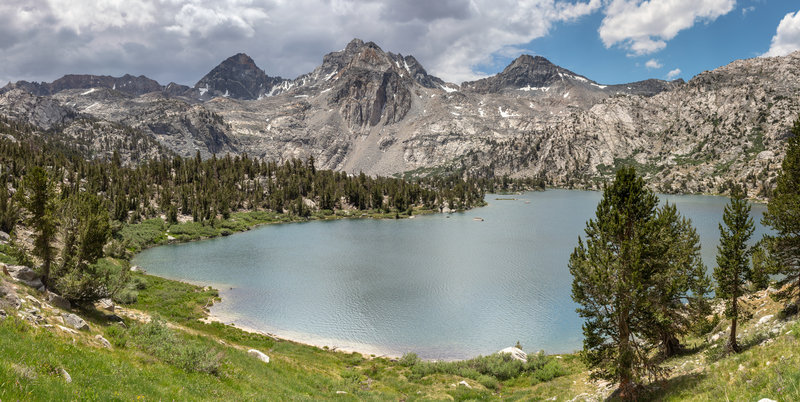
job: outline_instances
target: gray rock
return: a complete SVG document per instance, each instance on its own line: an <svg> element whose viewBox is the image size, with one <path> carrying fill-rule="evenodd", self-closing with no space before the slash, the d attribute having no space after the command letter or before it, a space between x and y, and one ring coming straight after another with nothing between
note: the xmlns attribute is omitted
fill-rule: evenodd
<svg viewBox="0 0 800 402"><path fill-rule="evenodd" d="M0 232L0 244L8 244L9 240L10 242L10 237L8 233L1 231Z"/></svg>
<svg viewBox="0 0 800 402"><path fill-rule="evenodd" d="M65 381L65 382L70 383L72 382L72 379L70 375L65 369L61 368L60 367L60 372Z"/></svg>
<svg viewBox="0 0 800 402"><path fill-rule="evenodd" d="M271 359L267 355L260 351L255 349L249 349L247 353L253 356L254 356L265 363L269 363Z"/></svg>
<svg viewBox="0 0 800 402"><path fill-rule="evenodd" d="M4 307L8 307L19 308L21 305L21 300L17 295L15 290L8 284L4 283L0 283L0 310Z"/></svg>
<svg viewBox="0 0 800 402"><path fill-rule="evenodd" d="M62 316L64 319L65 324L69 326L78 330L87 331L90 329L88 324L80 317L74 314L71 313L67 314L63 314Z"/></svg>
<svg viewBox="0 0 800 402"><path fill-rule="evenodd" d="M115 310L115 305L111 299L109 298L105 298L100 300L96 303L96 306L102 309L110 312L114 312Z"/></svg>
<svg viewBox="0 0 800 402"><path fill-rule="evenodd" d="M14 280L37 289L38 289L44 286L40 278L40 275L30 268L26 266L18 265L5 265L4 271L8 273Z"/></svg>
<svg viewBox="0 0 800 402"><path fill-rule="evenodd" d="M71 309L71 304L68 300L61 296L52 292L47 291L46 298L49 303L54 306L61 309L67 310Z"/></svg>
<svg viewBox="0 0 800 402"><path fill-rule="evenodd" d="M111 349L112 347L111 343L101 335L100 336L99 334L95 336L95 339L99 341L103 346L104 347L108 349Z"/></svg>

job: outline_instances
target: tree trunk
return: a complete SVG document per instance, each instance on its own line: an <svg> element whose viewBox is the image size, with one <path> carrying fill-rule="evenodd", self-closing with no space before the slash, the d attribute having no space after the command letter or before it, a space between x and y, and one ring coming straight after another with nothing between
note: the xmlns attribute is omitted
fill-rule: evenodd
<svg viewBox="0 0 800 402"><path fill-rule="evenodd" d="M738 297L734 297L732 304L732 318L730 335L729 340L727 344L727 348L728 352L735 353L739 353L740 349L736 339L737 322L738 314L738 308L737 301Z"/></svg>
<svg viewBox="0 0 800 402"><path fill-rule="evenodd" d="M662 337L662 343L661 348L663 358L668 358L676 355L682 348L679 340L672 334L664 334Z"/></svg>

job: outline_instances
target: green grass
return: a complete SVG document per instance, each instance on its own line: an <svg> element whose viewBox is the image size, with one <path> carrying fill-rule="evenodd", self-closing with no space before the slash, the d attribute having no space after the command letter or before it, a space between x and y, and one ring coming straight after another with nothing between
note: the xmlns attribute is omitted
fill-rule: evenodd
<svg viewBox="0 0 800 402"><path fill-rule="evenodd" d="M14 265L18 264L17 258L13 257L14 253L12 249L9 245L0 245L0 263Z"/></svg>
<svg viewBox="0 0 800 402"><path fill-rule="evenodd" d="M138 290L138 296L135 303L129 305L129 307L158 314L166 319L180 323L201 318L207 315L205 309L220 299L218 291L209 287L201 287L181 282L144 274L134 274L133 278L143 278L145 285L144 289Z"/></svg>
<svg viewBox="0 0 800 402"><path fill-rule="evenodd" d="M791 334L778 336L771 345L763 346L752 346L740 354L725 357L711 364L707 370L697 374L680 376L666 382L666 389L650 395L651 397L666 400L718 400L727 398L731 400L757 400L768 398L780 401L800 401L800 350L798 346L800 337L792 334L800 334L800 324L796 323Z"/></svg>
<svg viewBox="0 0 800 402"><path fill-rule="evenodd" d="M120 231L119 235L123 241L132 251L136 252L153 245L160 244L167 240L165 232L165 224L163 220L158 218L143 221L136 224L124 225Z"/></svg>

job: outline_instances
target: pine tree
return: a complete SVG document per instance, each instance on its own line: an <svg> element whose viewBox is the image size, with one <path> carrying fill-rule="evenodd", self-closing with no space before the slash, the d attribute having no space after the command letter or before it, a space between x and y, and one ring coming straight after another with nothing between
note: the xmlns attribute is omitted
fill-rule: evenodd
<svg viewBox="0 0 800 402"><path fill-rule="evenodd" d="M582 356L589 366L596 369L592 376L619 382L619 393L624 398L635 397L637 385L646 377L659 371L648 358L648 346L641 335L647 333L650 320L645 317L649 306L647 286L650 270L647 260L651 257L647 246L658 200L652 192L645 188L643 180L637 177L633 168L622 168L617 173L615 181L604 189L603 197L597 207L595 220L587 221L585 245L581 239L570 257L569 268L573 276L572 297L580 306L578 313L587 320L582 327L585 336Z"/></svg>
<svg viewBox="0 0 800 402"><path fill-rule="evenodd" d="M70 300L74 302L92 301L109 296L107 284L109 280L107 273L99 271L94 265L104 254L103 249L110 237L111 231L108 211L96 195L85 193L80 193L74 195L64 202L64 206L61 213L64 245L62 249L61 265L53 271L53 290Z"/></svg>
<svg viewBox="0 0 800 402"><path fill-rule="evenodd" d="M700 253L700 238L689 219L681 217L674 204L667 204L658 210L657 218L654 222L654 236L648 245L654 248L651 285L652 297L651 308L653 312L654 325L648 338L653 339L659 343L664 358L677 354L681 347L679 339L689 331L693 324L707 315L709 308L706 297L710 287L710 281L706 274L706 267L703 263Z"/></svg>
<svg viewBox="0 0 800 402"><path fill-rule="evenodd" d="M772 196L769 201L767 211L764 215L763 223L771 227L777 234L773 236L765 236L765 241L776 270L770 273L782 275L781 285L788 283L794 284L776 296L780 298L787 298L796 290L800 290L800 117L795 121L791 131L792 136L788 139L785 158L782 163L782 169L777 178L777 184Z"/></svg>
<svg viewBox="0 0 800 402"><path fill-rule="evenodd" d="M11 233L15 227L19 218L19 209L13 197L9 196L7 185L4 179L0 183L0 231Z"/></svg>
<svg viewBox="0 0 800 402"><path fill-rule="evenodd" d="M24 178L22 202L29 215L27 223L34 231L34 245L33 254L41 259L40 273L45 286L50 287L52 283L50 274L51 266L55 258L55 250L52 244L55 239L57 227L55 197L55 188L46 171L38 166L33 166Z"/></svg>
<svg viewBox="0 0 800 402"><path fill-rule="evenodd" d="M749 216L751 208L745 198L744 191L740 185L735 185L731 191L731 198L729 204L724 208L723 219L724 226L720 223L719 228L721 236L717 254L717 266L714 270L713 276L717 283L716 292L717 296L725 300L726 307L725 314L727 318L731 319L731 328L729 340L726 347L729 352L739 353L740 349L736 339L737 321L740 314L738 307L738 298L744 293L746 280L750 278L751 272L749 257L751 250L747 243L754 230L753 219Z"/></svg>

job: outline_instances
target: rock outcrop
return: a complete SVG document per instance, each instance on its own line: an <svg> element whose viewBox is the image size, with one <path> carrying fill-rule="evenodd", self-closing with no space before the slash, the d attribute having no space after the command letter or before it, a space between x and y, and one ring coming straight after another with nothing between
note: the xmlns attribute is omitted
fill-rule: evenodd
<svg viewBox="0 0 800 402"><path fill-rule="evenodd" d="M40 275L29 267L20 265L7 265L3 264L3 271L16 281L22 283L35 289L40 289L44 287Z"/></svg>

